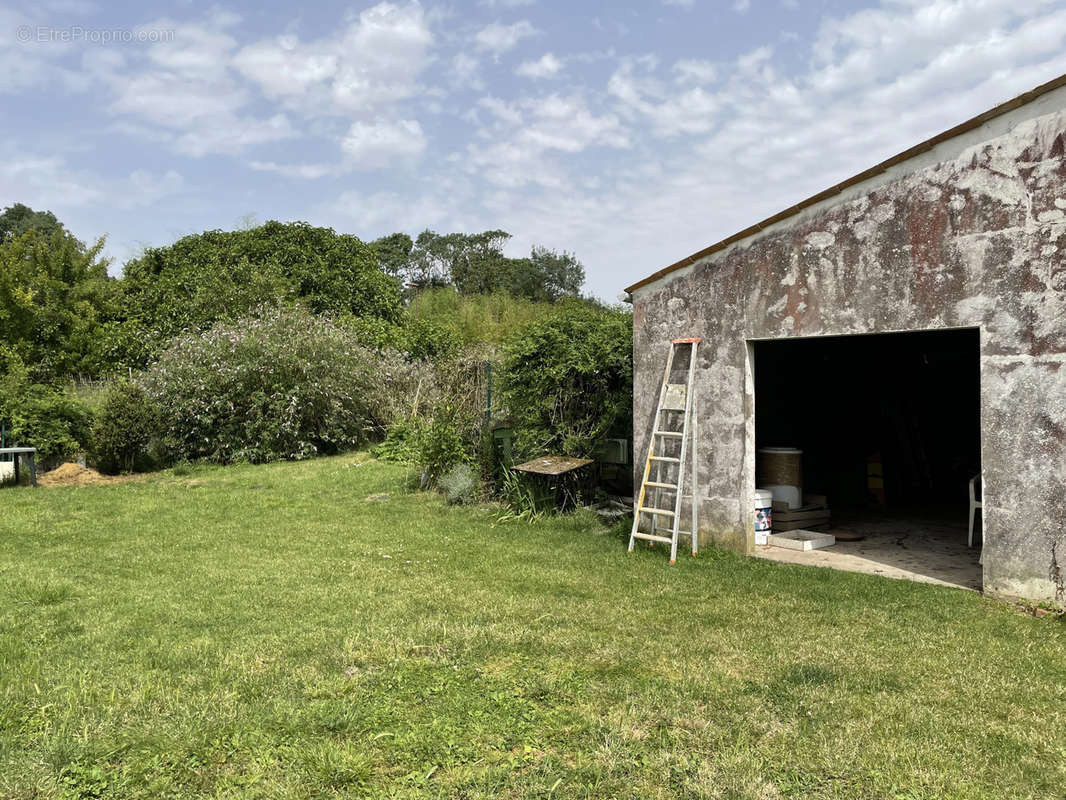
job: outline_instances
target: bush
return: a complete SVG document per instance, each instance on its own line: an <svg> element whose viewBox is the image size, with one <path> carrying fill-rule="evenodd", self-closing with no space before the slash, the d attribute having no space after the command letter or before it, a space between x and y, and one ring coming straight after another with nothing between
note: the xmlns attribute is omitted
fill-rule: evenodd
<svg viewBox="0 0 1066 800"><path fill-rule="evenodd" d="M10 446L27 446L36 448L39 459L44 463L68 460L90 447L91 441L92 415L87 407L52 387L36 384L26 388L23 394L8 405L12 426Z"/></svg>
<svg viewBox="0 0 1066 800"><path fill-rule="evenodd" d="M378 270L376 253L358 238L302 223L271 222L250 229L233 231L210 231L184 237L168 247L148 249L141 257L126 263L122 285L127 316L142 330L155 347L187 329L207 327L222 319L230 321L251 314L261 305L300 301L317 314L347 314L399 324L402 318L401 293L396 281ZM120 336L116 346L137 355L127 339Z"/></svg>
<svg viewBox="0 0 1066 800"><path fill-rule="evenodd" d="M440 478L439 486L444 493L449 504L462 505L469 503L473 499L479 484L479 478L477 473L469 464L463 463L454 467Z"/></svg>
<svg viewBox="0 0 1066 800"><path fill-rule="evenodd" d="M458 336L445 326L429 320L419 319L410 319L404 332L404 349L412 359L420 361L439 361L454 358L459 352L461 344Z"/></svg>
<svg viewBox="0 0 1066 800"><path fill-rule="evenodd" d="M465 433L473 427L461 410L454 405L447 403L440 403L434 408L430 418L418 420L415 438L416 461L422 470L422 486L437 485L441 477L458 465L471 463L473 459L469 439Z"/></svg>
<svg viewBox="0 0 1066 800"><path fill-rule="evenodd" d="M493 294L461 296L451 287L423 290L411 302L408 312L411 321L430 323L451 332L459 346L469 351L478 351L484 357L493 353L514 330L550 315L557 307L545 302L538 303L501 292Z"/></svg>
<svg viewBox="0 0 1066 800"><path fill-rule="evenodd" d="M588 457L601 440L614 430L631 429L632 401L632 323L630 314L615 310L599 310L581 303L566 303L552 315L516 331L506 343L500 390L516 428L515 442L518 452L527 456L548 452L569 456Z"/></svg>
<svg viewBox="0 0 1066 800"><path fill-rule="evenodd" d="M162 431L169 460L249 461L254 463L282 459L300 459L357 448L387 428L410 390L411 370L397 352L366 349L347 329L302 309L266 308L233 324L219 323L206 332L178 336L138 382L161 409Z"/></svg>
<svg viewBox="0 0 1066 800"><path fill-rule="evenodd" d="M154 460L149 453L150 446L160 441L162 419L159 405L140 387L127 382L121 382L114 385L108 393L94 429L95 452L99 467L106 472L144 470L152 467Z"/></svg>
<svg viewBox="0 0 1066 800"><path fill-rule="evenodd" d="M371 449L371 455L382 460L403 463L409 463L418 461L418 451L416 442L417 430L417 423L411 419L398 421L390 427L384 440Z"/></svg>

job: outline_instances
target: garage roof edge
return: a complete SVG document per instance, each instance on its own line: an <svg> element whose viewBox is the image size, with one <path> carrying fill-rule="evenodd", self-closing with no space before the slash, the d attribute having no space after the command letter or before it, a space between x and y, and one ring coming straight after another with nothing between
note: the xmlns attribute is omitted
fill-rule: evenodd
<svg viewBox="0 0 1066 800"><path fill-rule="evenodd" d="M885 160L880 163L720 241L656 272L626 288L625 292L631 292L656 281L675 271L691 265L703 258L755 234L774 224L797 214L807 208L839 194L848 188L885 172L889 169L929 150L942 143L981 126L990 120L1028 104L1042 95L1066 85L1066 73L976 116Z"/></svg>

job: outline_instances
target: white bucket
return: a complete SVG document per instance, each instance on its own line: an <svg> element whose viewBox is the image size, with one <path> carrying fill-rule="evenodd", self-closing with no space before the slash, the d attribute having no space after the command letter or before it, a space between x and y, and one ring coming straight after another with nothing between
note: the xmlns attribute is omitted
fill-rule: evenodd
<svg viewBox="0 0 1066 800"><path fill-rule="evenodd" d="M757 489L755 493L754 502L755 518L754 525L756 545L767 545L767 538L772 526L772 511L773 495L771 491L764 489Z"/></svg>

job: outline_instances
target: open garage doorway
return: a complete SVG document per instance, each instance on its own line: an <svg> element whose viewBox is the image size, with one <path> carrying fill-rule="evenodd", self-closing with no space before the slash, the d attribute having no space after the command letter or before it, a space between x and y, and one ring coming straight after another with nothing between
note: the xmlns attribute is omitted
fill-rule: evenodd
<svg viewBox="0 0 1066 800"><path fill-rule="evenodd" d="M774 547L756 547L759 555L777 560L814 564L981 589L980 524L976 523L973 547L968 546L969 481L980 472L980 393L979 332L976 328L898 333L753 341L756 448L801 449L803 505L806 509L823 503L830 511L829 521L810 511L818 530L839 536L835 546L805 552ZM757 456L758 472L765 456Z"/></svg>

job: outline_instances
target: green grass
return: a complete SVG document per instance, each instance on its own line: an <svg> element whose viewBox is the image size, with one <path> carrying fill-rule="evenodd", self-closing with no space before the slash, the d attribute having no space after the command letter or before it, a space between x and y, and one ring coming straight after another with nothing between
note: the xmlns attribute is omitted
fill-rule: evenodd
<svg viewBox="0 0 1066 800"><path fill-rule="evenodd" d="M0 797L386 797L1063 798L1066 785L1066 623L1050 617L1038 619L964 591L746 559L715 550L669 567L661 550L626 556L624 538L582 515L533 525L497 524L489 511L449 507L433 495L403 493L404 469L351 456L308 463L226 468L189 468L118 486L0 491Z"/></svg>

